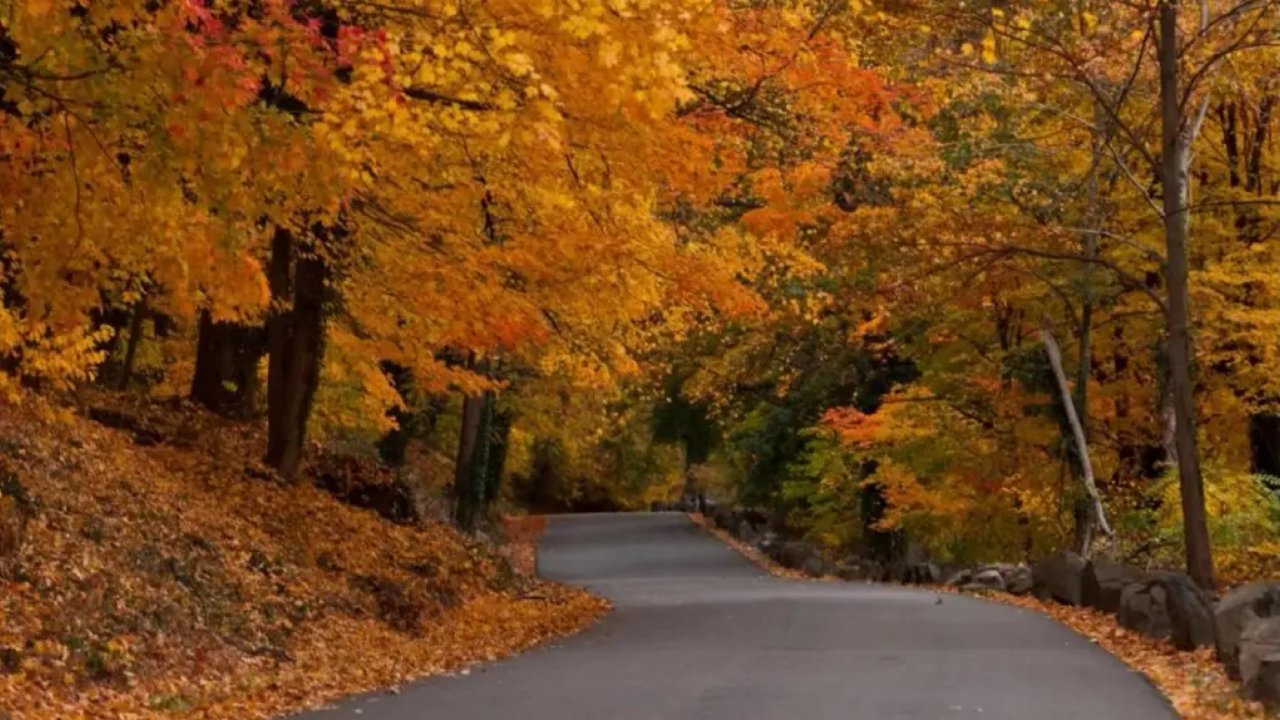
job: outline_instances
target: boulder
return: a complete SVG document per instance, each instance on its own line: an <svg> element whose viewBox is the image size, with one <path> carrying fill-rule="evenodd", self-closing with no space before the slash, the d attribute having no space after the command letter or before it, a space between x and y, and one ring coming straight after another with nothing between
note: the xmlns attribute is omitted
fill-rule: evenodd
<svg viewBox="0 0 1280 720"><path fill-rule="evenodd" d="M756 533L764 532L770 525L770 515L760 510L741 508L737 510L740 525L744 521L751 526Z"/></svg>
<svg viewBox="0 0 1280 720"><path fill-rule="evenodd" d="M741 519L738 524L734 532L736 537L749 543L753 543L756 540L758 533L755 527L747 519Z"/></svg>
<svg viewBox="0 0 1280 720"><path fill-rule="evenodd" d="M865 580L864 571L860 564L846 562L838 563L833 574L838 578L845 581L854 581Z"/></svg>
<svg viewBox="0 0 1280 720"><path fill-rule="evenodd" d="M945 585L958 587L968 584L972 579L975 572L971 569L962 569L949 575L945 581Z"/></svg>
<svg viewBox="0 0 1280 720"><path fill-rule="evenodd" d="M1280 617L1255 619L1247 625L1238 640L1237 667L1246 695L1253 696L1251 686L1258 682L1257 677L1267 659L1280 653Z"/></svg>
<svg viewBox="0 0 1280 720"><path fill-rule="evenodd" d="M782 566L791 569L802 570L811 559L821 560L821 556L813 546L807 543L799 541L791 541L773 545L774 553L770 556Z"/></svg>
<svg viewBox="0 0 1280 720"><path fill-rule="evenodd" d="M1215 634L1212 604L1208 596L1186 575L1179 573L1160 573L1129 584L1122 591L1118 618L1121 625L1154 638L1169 638L1178 649L1187 650L1214 644Z"/></svg>
<svg viewBox="0 0 1280 720"><path fill-rule="evenodd" d="M1077 606L1081 604L1081 580L1086 561L1078 554L1070 551L1061 551L1036 562L1032 569L1033 591L1041 599L1052 599L1067 605Z"/></svg>
<svg viewBox="0 0 1280 720"><path fill-rule="evenodd" d="M902 552L901 559L908 565L912 565L929 562L929 554L927 550L923 545L916 543L908 543L906 547Z"/></svg>
<svg viewBox="0 0 1280 720"><path fill-rule="evenodd" d="M911 584L928 585L935 585L940 583L942 579L940 568L935 564L931 562L921 562L908 566L906 573L906 582Z"/></svg>
<svg viewBox="0 0 1280 720"><path fill-rule="evenodd" d="M731 532L736 529L737 515L731 507L725 506L716 506L711 513L711 517L714 523L717 527Z"/></svg>
<svg viewBox="0 0 1280 720"><path fill-rule="evenodd" d="M1081 602L1085 606L1109 613L1117 613L1120 607L1121 595L1126 585L1141 580L1144 574L1142 570L1115 562L1105 558L1095 558L1085 565L1081 578Z"/></svg>
<svg viewBox="0 0 1280 720"><path fill-rule="evenodd" d="M812 578L819 578L830 574L831 569L829 563L819 556L815 555L806 558L801 568L805 575Z"/></svg>
<svg viewBox="0 0 1280 720"><path fill-rule="evenodd" d="M1280 615L1280 583L1257 582L1233 589L1218 603L1215 615L1217 631L1216 652L1218 658L1226 667L1228 674L1235 679L1240 679L1239 658L1238 654L1241 637L1247 627L1258 620Z"/></svg>
<svg viewBox="0 0 1280 720"><path fill-rule="evenodd" d="M1156 580L1164 587L1167 596L1168 612L1172 626L1172 641L1179 650L1189 651L1201 647L1209 647L1215 644L1216 632L1213 599L1186 574L1166 574Z"/></svg>
<svg viewBox="0 0 1280 720"><path fill-rule="evenodd" d="M1261 702L1267 709L1274 712L1280 709L1280 653L1274 653L1261 659L1256 672L1244 688L1245 695L1251 699Z"/></svg>
<svg viewBox="0 0 1280 720"><path fill-rule="evenodd" d="M865 581L878 580L882 570L881 565L875 560L854 555L850 555L836 565L832 571L835 576L845 581Z"/></svg>
<svg viewBox="0 0 1280 720"><path fill-rule="evenodd" d="M1120 607L1117 614L1118 621L1122 626L1151 637L1159 639L1168 639L1172 634L1164 590L1158 586L1150 586L1144 582L1129 583L1122 591Z"/></svg>
<svg viewBox="0 0 1280 720"><path fill-rule="evenodd" d="M909 581L911 565L901 559L888 563L882 576L881 581L903 584L907 584Z"/></svg>
<svg viewBox="0 0 1280 720"><path fill-rule="evenodd" d="M1006 587L1004 577L998 569L994 568L987 568L974 573L970 580L962 587L966 590L1005 591Z"/></svg>
<svg viewBox="0 0 1280 720"><path fill-rule="evenodd" d="M1025 595L1031 592L1034 584L1033 580L1032 569L1028 566L1024 564L1013 565L1008 572L1002 574L1004 579L1006 590L1010 593L1016 595Z"/></svg>

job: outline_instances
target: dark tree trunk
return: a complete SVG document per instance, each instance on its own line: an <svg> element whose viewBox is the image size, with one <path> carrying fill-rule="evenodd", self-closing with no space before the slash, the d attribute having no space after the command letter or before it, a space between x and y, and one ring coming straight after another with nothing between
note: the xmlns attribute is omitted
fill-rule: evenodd
<svg viewBox="0 0 1280 720"><path fill-rule="evenodd" d="M260 386L258 367L264 352L263 328L234 323L214 322L208 310L201 313L198 335L195 370L191 390L192 399L214 412L227 417L247 419L256 415Z"/></svg>
<svg viewBox="0 0 1280 720"><path fill-rule="evenodd" d="M122 308L109 306L104 310L93 313L93 322L96 327L109 327L113 329L111 336L104 344L102 348L104 355L104 361L98 369L97 381L101 384L118 386L120 381L120 367L115 358L126 330L131 321L131 314ZM16 371L18 364L14 357L14 364L10 367L0 367L6 371Z"/></svg>
<svg viewBox="0 0 1280 720"><path fill-rule="evenodd" d="M510 431L514 420L509 411L493 411L491 429L489 436L490 445L485 473L484 504L486 508L491 507L501 492L501 484L508 453Z"/></svg>
<svg viewBox="0 0 1280 720"><path fill-rule="evenodd" d="M132 379L137 350L143 333L143 324L148 312L146 297L144 294L135 304L130 319L129 335L121 370L116 389L123 390L127 389Z"/></svg>
<svg viewBox="0 0 1280 720"><path fill-rule="evenodd" d="M1159 51L1162 139L1162 194L1166 242L1168 299L1167 320L1171 403L1176 424L1174 438L1184 522L1184 534L1187 572L1202 588L1213 588L1215 584L1210 543L1205 512L1204 491L1196 436L1194 390L1191 378L1191 340L1189 334L1188 247L1189 242L1188 169L1193 131L1183 113L1179 84L1178 1L1166 0L1159 7Z"/></svg>
<svg viewBox="0 0 1280 720"><path fill-rule="evenodd" d="M1248 417L1252 472L1275 477L1280 475L1280 416L1273 412L1254 412ZM1268 95L1259 103L1254 129L1247 137L1244 167L1245 172L1244 191L1258 197L1264 197L1266 190L1263 175L1263 154L1267 144L1271 119L1275 98ZM1246 205L1236 207L1236 226L1241 242L1248 247L1261 240L1260 216L1255 207ZM1241 185L1236 168L1239 154L1235 137L1236 125L1233 119L1230 133L1224 132L1231 172L1231 188ZM1256 307L1258 303L1254 293L1246 293L1242 301L1246 306ZM1254 352L1250 358L1250 362L1261 362L1261 358ZM1247 119L1248 111L1242 111L1242 116ZM1270 404L1275 405L1274 398L1268 398Z"/></svg>
<svg viewBox="0 0 1280 720"><path fill-rule="evenodd" d="M473 530L483 488L483 451L487 443L483 435L487 405L487 395L465 396L463 403L462 418L453 486L455 509L455 522L463 529L469 532Z"/></svg>
<svg viewBox="0 0 1280 720"><path fill-rule="evenodd" d="M562 492L561 488L563 468L561 460L562 449L556 441L543 438L535 441L533 451L534 456L530 473L530 482L528 502L531 510L535 512L548 512L561 509L564 505L561 499Z"/></svg>
<svg viewBox="0 0 1280 720"><path fill-rule="evenodd" d="M269 279L272 297L278 308L268 323L268 443L265 461L287 480L295 480L301 463L307 424L318 384L323 350L326 270L323 260L315 256L297 253L293 236L287 230L278 230L273 240ZM286 310L279 307L291 300L291 308Z"/></svg>
<svg viewBox="0 0 1280 720"><path fill-rule="evenodd" d="M394 408L388 412L388 416L395 421L396 426L385 434L378 443L379 457L384 464L393 467L402 467L405 463L408 445L413 435L416 413L406 408ZM411 402L412 374L408 369L394 362L383 361L380 368L386 373L403 402L407 405Z"/></svg>
<svg viewBox="0 0 1280 720"><path fill-rule="evenodd" d="M1273 477L1280 477L1280 415L1268 413L1251 414L1249 425L1252 472Z"/></svg>

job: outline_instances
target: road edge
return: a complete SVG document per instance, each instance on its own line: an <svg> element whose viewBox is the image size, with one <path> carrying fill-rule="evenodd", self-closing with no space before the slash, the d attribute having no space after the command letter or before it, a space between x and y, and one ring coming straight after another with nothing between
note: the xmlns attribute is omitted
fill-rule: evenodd
<svg viewBox="0 0 1280 720"><path fill-rule="evenodd" d="M1260 704L1244 701L1236 690L1237 684L1229 680L1219 664L1213 660L1210 647L1189 653L1177 650L1171 644L1149 638L1119 626L1113 617L1087 609L1046 602L1030 596L1015 596L1002 593L963 591L957 588L936 585L924 586L859 580L845 581L830 575L814 579L801 572L782 567L756 548L715 525L706 517L697 513L687 513L691 522L773 576L784 579L814 582L859 582L956 595L1037 612L1100 648L1142 678L1165 702L1174 714L1186 720L1216 720L1220 718L1263 720L1266 716Z"/></svg>

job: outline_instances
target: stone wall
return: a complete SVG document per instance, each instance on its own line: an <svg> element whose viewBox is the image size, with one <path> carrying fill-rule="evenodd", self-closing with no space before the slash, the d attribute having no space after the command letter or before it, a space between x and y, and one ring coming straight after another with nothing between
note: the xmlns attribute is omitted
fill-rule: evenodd
<svg viewBox="0 0 1280 720"><path fill-rule="evenodd" d="M708 518L718 527L754 547L778 565L814 577L833 576L846 581L885 582L919 585L944 585L968 591L988 593L1033 594L1042 599L1114 615L1120 625L1153 638L1167 640L1182 651L1212 646L1232 677L1241 681L1244 696L1261 702L1273 711L1280 710L1280 582L1259 582L1234 589L1217 602L1181 572L1144 570L1103 558L1086 559L1071 551L1060 551L1030 564L991 564L947 569L921 556L889 560L851 556L835 562L810 542L779 536L766 512L720 505L706 509Z"/></svg>

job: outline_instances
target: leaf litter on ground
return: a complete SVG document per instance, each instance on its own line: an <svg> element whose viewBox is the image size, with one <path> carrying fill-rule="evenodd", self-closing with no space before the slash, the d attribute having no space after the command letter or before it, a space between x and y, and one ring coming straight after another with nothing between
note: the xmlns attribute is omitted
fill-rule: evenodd
<svg viewBox="0 0 1280 720"><path fill-rule="evenodd" d="M0 494L23 494L22 542L13 567L0 576L0 718L34 720L187 718L250 720L296 711L345 695L389 687L502 657L584 628L607 611L607 602L580 590L532 578L538 520L513 520L515 542L498 550L440 523L396 524L346 504L310 484L281 485L256 466L261 429L228 422L184 406L151 414L145 447L130 433L41 408L4 406L0 415L0 481Z"/></svg>

